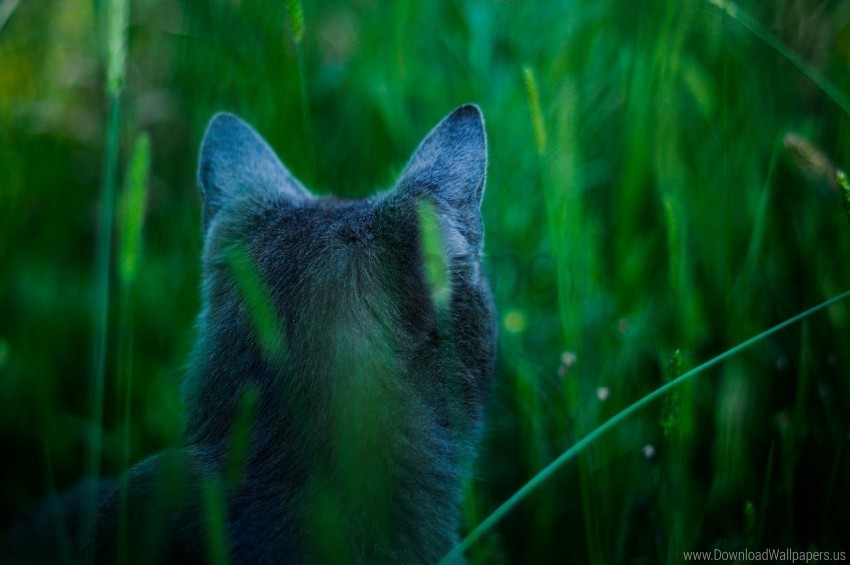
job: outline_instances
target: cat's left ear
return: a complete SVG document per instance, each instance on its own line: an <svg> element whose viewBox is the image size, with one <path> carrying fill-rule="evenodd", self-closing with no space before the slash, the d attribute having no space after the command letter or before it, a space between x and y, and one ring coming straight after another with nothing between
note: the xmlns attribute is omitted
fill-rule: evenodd
<svg viewBox="0 0 850 565"><path fill-rule="evenodd" d="M234 201L246 198L266 199L279 198L295 203L302 202L311 198L310 194L289 172L263 138L250 126L234 115L220 112L212 118L204 137L199 156L198 180L203 196L203 214L204 232L208 230L212 220L221 208Z"/></svg>
<svg viewBox="0 0 850 565"><path fill-rule="evenodd" d="M476 105L465 105L458 108L435 127L423 141L413 155L401 175L397 185L397 190L418 196L427 196L435 200L441 214L449 217L454 225L473 247L480 248L483 236L483 226L480 209L485 184L487 160L486 137L482 113Z"/></svg>

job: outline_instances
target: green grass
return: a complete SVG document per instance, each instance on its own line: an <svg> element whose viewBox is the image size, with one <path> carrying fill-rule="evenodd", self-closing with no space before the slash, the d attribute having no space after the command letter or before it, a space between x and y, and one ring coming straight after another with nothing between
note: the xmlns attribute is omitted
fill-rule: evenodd
<svg viewBox="0 0 850 565"><path fill-rule="evenodd" d="M180 433L179 387L199 303L200 202L195 182L197 149L208 118L217 110L236 111L256 126L297 176L319 193L359 198L391 183L420 138L459 103L477 102L486 114L490 166L484 201L487 265L500 313L499 370L475 474L465 483L464 526L472 562L679 563L685 550L790 548L845 551L850 497L850 302L840 301L792 326L787 320L850 289L850 201L845 172L850 166L850 6L810 0L641 2L614 1L405 3L153 1L99 2L68 0L49 9L27 2L0 4L0 211L0 434L3 450L0 528L45 493L70 486L86 474L113 475L177 440ZM233 255L239 285L257 302L254 321L268 348L277 348L255 274ZM212 560L224 563L220 485L203 485ZM239 458L253 418L253 395L248 390L240 413L244 436L233 441L229 481L240 474ZM437 291L442 274L436 262L429 278Z"/></svg>
<svg viewBox="0 0 850 565"><path fill-rule="evenodd" d="M640 409L692 378L714 366L795 323L805 319L815 313L850 297L850 291L846 291L742 343L728 350L722 354L679 376L648 394L619 412L577 442L539 472L510 498L497 508L469 533L443 560L447 563L454 562L473 544L496 525L501 519L531 493L569 461L575 457L605 433L618 425Z"/></svg>

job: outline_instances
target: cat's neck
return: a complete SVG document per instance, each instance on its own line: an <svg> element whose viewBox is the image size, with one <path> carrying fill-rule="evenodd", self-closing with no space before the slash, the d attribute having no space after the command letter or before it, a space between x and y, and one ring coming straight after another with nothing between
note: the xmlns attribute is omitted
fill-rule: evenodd
<svg viewBox="0 0 850 565"><path fill-rule="evenodd" d="M301 515L308 550L324 560L336 560L338 550L361 556L367 561L418 562L439 560L455 542L459 519L460 495L460 477L456 445L449 430L439 423L442 419L409 383L410 376L386 367L373 367L367 372L368 363L360 363L345 376L336 375L337 381L333 393L314 403L311 413L294 413L289 431L282 432L288 444L265 445L266 453L257 452L256 462L275 462L283 490L297 486L299 502L294 506ZM257 480L268 481L276 470L258 468ZM297 462L297 477L292 474L293 462Z"/></svg>

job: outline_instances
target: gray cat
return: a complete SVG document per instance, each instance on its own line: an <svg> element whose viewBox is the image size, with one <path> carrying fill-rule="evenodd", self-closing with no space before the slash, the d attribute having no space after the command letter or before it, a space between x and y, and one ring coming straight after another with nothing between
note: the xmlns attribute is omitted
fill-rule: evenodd
<svg viewBox="0 0 850 565"><path fill-rule="evenodd" d="M96 526L82 550L98 560L209 562L223 558L242 563L301 562L357 562L434 563L447 553L458 540L462 477L469 471L493 372L496 326L491 294L481 266L483 231L480 207L485 182L486 144L482 115L476 106L464 105L448 116L422 141L392 190L360 201L314 197L286 169L256 131L231 114L218 114L210 123L200 151L199 181L203 197L203 305L198 324L198 336L184 389L187 418L183 447L147 458L111 487L102 487ZM427 246L428 222L436 226L436 252ZM441 275L444 288L434 288Z"/></svg>

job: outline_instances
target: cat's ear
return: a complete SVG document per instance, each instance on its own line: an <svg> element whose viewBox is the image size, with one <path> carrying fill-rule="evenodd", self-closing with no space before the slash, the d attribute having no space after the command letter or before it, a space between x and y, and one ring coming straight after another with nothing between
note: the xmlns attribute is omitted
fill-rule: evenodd
<svg viewBox="0 0 850 565"><path fill-rule="evenodd" d="M203 197L203 219L205 232L218 211L228 202L244 198L264 198L280 197L293 202L301 202L311 198L310 194L288 171L269 146L253 128L234 115L226 113L219 113L213 117L208 126L201 146L198 173L198 181Z"/></svg>
<svg viewBox="0 0 850 565"><path fill-rule="evenodd" d="M480 208L485 183L487 159L486 137L482 113L476 105L463 105L445 118L430 132L417 149L404 169L396 186L396 190L417 196L428 196L434 199L441 213L449 217L454 225L473 247L480 247L483 235L483 227Z"/></svg>

